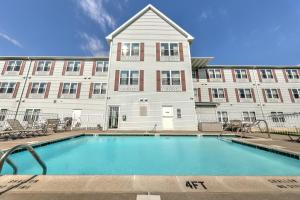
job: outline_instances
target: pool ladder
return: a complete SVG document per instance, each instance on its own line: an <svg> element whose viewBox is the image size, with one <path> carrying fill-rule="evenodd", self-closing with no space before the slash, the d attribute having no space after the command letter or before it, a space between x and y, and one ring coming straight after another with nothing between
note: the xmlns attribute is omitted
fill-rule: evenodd
<svg viewBox="0 0 300 200"><path fill-rule="evenodd" d="M0 157L1 155L0 162L0 175L5 161L13 168L13 173L14 175L17 174L18 170L17 166L13 163L14 162L7 157L12 154L15 151L19 149L25 149L29 151L33 157L39 164L42 167L43 171L43 175L46 175L47 171L47 167L45 163L43 162L39 156L31 146L26 144L20 144L10 149L4 153L5 152L0 151Z"/></svg>

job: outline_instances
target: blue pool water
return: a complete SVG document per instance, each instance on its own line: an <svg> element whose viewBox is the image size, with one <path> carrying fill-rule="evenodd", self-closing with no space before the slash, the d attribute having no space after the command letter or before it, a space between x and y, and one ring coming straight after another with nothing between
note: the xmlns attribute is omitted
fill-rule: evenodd
<svg viewBox="0 0 300 200"><path fill-rule="evenodd" d="M37 152L45 162L48 168L48 174L59 175L57 174L68 175L108 174L121 175L218 175L281 175L300 175L300 160L293 159L288 157L246 146L230 142L226 142L214 137L182 137L162 136L158 137L150 136L84 136L36 148ZM11 159L18 165L20 174L38 174L42 173L40 166L36 163L28 152L24 151L11 155ZM3 169L2 173L8 174L13 172L6 164Z"/></svg>

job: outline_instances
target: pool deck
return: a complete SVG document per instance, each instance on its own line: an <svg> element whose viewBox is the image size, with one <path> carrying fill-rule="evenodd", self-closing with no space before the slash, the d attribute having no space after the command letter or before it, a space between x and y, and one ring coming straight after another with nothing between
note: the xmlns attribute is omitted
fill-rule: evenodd
<svg viewBox="0 0 300 200"><path fill-rule="evenodd" d="M300 176L199 176L143 176L139 175L131 176L109 176L105 175L87 176L62 176L42 175L36 176L8 175L0 176L0 199L6 200L15 199L29 200L42 199L98 199L112 200L116 199L131 200L136 200L138 195L160 195L160 199L165 200L178 200L186 199L190 200L199 199L270 199L299 199L300 195ZM127 132L108 132L86 131L73 131L71 132L57 133L45 136L6 141L0 141L0 149L4 150L19 144L29 143L29 144L49 142L69 137L73 137L83 133L90 134L113 135L132 135L145 134L154 135L149 133ZM291 152L300 155L300 143L289 142L287 136L272 136L272 139L266 138L266 135L258 134L250 134L248 138L235 138L238 142L247 143L253 145L266 147L286 152ZM180 135L180 132L169 132L167 133L158 133L161 135ZM189 132L190 135L196 135L200 132ZM209 133L209 135L220 135L217 133Z"/></svg>

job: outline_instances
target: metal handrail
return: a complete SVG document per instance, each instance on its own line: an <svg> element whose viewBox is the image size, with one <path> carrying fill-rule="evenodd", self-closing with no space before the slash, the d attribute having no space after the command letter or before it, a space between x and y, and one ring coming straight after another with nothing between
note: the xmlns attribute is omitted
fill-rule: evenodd
<svg viewBox="0 0 300 200"><path fill-rule="evenodd" d="M16 175L17 173L17 166L8 158L7 157L6 161L13 169L13 174ZM0 156L4 155L4 152L0 150Z"/></svg>
<svg viewBox="0 0 300 200"><path fill-rule="evenodd" d="M1 157L0 160L0 173L1 173L4 163L4 162L8 160L8 156L15 151L19 149L24 148L28 150L38 163L39 163L43 170L43 175L46 175L47 171L47 167L45 163L43 162L35 151L30 145L22 144L20 145L18 145L5 152Z"/></svg>

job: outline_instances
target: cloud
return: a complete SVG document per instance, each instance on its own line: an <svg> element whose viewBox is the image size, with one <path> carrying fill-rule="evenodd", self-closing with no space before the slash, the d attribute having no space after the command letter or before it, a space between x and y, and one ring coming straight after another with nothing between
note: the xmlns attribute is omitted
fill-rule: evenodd
<svg viewBox="0 0 300 200"><path fill-rule="evenodd" d="M271 32L277 32L281 29L281 25L279 25L275 26L275 27L271 29Z"/></svg>
<svg viewBox="0 0 300 200"><path fill-rule="evenodd" d="M82 39L84 44L81 45L81 49L88 52L94 56L105 56L109 53L108 52L105 47L103 43L97 37L89 35L90 34L85 33L81 33L80 36Z"/></svg>
<svg viewBox="0 0 300 200"><path fill-rule="evenodd" d="M105 31L108 28L115 28L116 23L114 17L110 14L108 12L104 5L105 1L106 0L81 0L79 1L78 2L80 7L87 16L98 24L99 24L101 28Z"/></svg>
<svg viewBox="0 0 300 200"><path fill-rule="evenodd" d="M22 48L23 47L20 42L13 38L9 36L8 35L1 32L0 33L0 37L6 40L12 44L20 48Z"/></svg>

